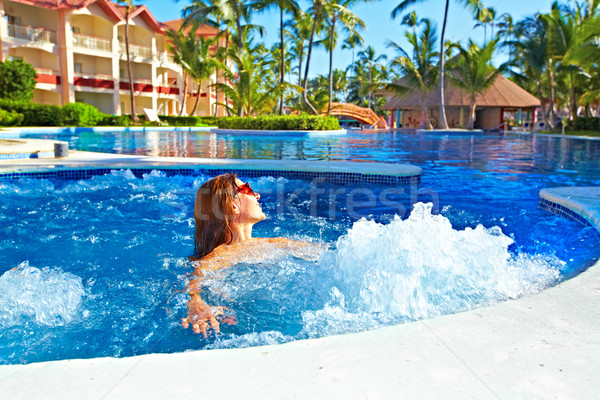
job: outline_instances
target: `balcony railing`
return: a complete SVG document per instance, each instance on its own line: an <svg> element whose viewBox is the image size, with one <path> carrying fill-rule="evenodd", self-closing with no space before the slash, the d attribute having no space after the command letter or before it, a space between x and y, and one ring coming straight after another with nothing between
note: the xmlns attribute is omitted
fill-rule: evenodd
<svg viewBox="0 0 600 400"><path fill-rule="evenodd" d="M94 74L88 73L74 72L74 76L77 77L89 79L106 80L114 80L113 76L104 74Z"/></svg>
<svg viewBox="0 0 600 400"><path fill-rule="evenodd" d="M57 43L56 38L56 32L39 27L24 26L15 24L8 24L8 35L15 38L22 39L33 42L48 43Z"/></svg>
<svg viewBox="0 0 600 400"><path fill-rule="evenodd" d="M161 52L163 53L159 53L159 55L158 59L162 62L175 63L175 60L173 55L169 53L165 52Z"/></svg>
<svg viewBox="0 0 600 400"><path fill-rule="evenodd" d="M42 68L38 68L36 67L35 69L38 75L56 75L60 74L55 70Z"/></svg>
<svg viewBox="0 0 600 400"><path fill-rule="evenodd" d="M139 57L145 59L152 59L152 49L149 47L138 45L133 44L129 44L130 55L132 58ZM121 56L126 57L126 46L124 42L119 43L120 52Z"/></svg>
<svg viewBox="0 0 600 400"><path fill-rule="evenodd" d="M74 47L82 48L92 50L107 52L112 52L112 48L111 41L103 38L85 35L79 34L73 34L73 43Z"/></svg>

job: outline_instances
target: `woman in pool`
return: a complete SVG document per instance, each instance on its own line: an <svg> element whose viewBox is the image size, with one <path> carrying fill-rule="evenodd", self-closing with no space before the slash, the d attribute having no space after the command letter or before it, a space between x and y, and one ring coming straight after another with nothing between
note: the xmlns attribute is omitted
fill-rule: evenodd
<svg viewBox="0 0 600 400"><path fill-rule="evenodd" d="M194 216L196 227L194 239L195 243L194 254L192 258L195 262L194 278L188 286L190 298L188 305L188 316L181 321L184 328L191 326L195 333L202 333L206 338L209 327L219 333L219 322L236 323L232 317L225 317L224 307L210 307L200 296L202 284L205 272L226 268L241 262L264 260L268 257L283 250L306 259L316 259L324 247L304 242L295 241L285 238L252 238L253 225L265 219L265 215L259 203L260 195L252 190L249 184L237 179L236 174L224 174L211 179L203 184L198 190L195 201Z"/></svg>

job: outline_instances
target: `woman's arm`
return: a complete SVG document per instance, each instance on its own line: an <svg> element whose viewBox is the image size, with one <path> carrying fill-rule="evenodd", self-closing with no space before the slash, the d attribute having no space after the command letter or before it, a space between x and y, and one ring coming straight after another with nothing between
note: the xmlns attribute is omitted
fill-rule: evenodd
<svg viewBox="0 0 600 400"><path fill-rule="evenodd" d="M216 333L220 333L220 324L217 317L223 322L230 324L236 324L235 318L230 316L225 316L225 312L226 308L222 307L214 307L207 304L200 295L202 291L202 283L204 279L204 271L207 266L206 260L201 260L196 267L194 274L196 278L191 280L187 287L190 297L188 304L188 310L187 317L182 319L182 325L186 330L191 324L192 330L196 333L202 333L206 339L208 329L212 328Z"/></svg>

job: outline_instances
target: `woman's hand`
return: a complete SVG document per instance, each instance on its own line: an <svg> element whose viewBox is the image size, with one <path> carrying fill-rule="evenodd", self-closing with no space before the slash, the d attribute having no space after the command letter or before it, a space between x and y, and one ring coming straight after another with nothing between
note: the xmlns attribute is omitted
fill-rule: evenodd
<svg viewBox="0 0 600 400"><path fill-rule="evenodd" d="M224 307L212 307L205 303L198 294L192 294L188 306L188 317L182 319L182 325L186 330L191 325L194 333L202 333L205 338L208 336L207 330L211 328L218 334L220 331L220 325L219 321L229 324L236 324L235 317L231 316L226 316L224 310L229 310Z"/></svg>

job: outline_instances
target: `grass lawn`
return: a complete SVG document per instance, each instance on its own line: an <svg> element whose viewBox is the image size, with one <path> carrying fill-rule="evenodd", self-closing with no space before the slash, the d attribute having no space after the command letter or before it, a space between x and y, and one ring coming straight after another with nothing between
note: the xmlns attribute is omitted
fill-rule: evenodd
<svg viewBox="0 0 600 400"><path fill-rule="evenodd" d="M571 130L566 130L564 135L577 136L598 137L600 137L600 131L593 131L579 130L575 131ZM534 133L555 134L562 134L562 132L560 131L539 131Z"/></svg>

